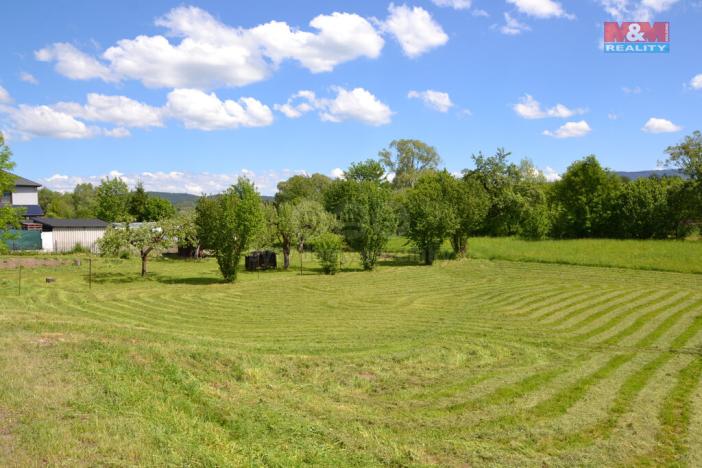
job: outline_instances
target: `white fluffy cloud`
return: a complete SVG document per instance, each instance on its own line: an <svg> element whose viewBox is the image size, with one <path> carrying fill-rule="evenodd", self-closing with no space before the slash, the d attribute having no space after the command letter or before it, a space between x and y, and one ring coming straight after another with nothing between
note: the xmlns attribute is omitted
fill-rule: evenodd
<svg viewBox="0 0 702 468"><path fill-rule="evenodd" d="M657 134L662 133L672 133L680 131L682 128L669 120L661 118L654 118L649 119L641 130L647 133Z"/></svg>
<svg viewBox="0 0 702 468"><path fill-rule="evenodd" d="M176 7L154 23L167 31L165 35L140 35L132 39L122 39L103 52L99 60L66 43L57 43L35 52L37 60L56 63L57 72L73 79L88 79L97 78L107 81L130 79L139 80L147 87L191 88L208 89L224 86L244 86L268 78L282 61L289 60L296 61L312 72L329 72L342 63L364 57L373 59L379 56L384 45L383 37L370 21L356 14L335 12L329 15L319 15L308 23L312 31L305 31L279 21L273 21L250 28L232 27L222 23L207 12L197 7ZM379 22L378 29L386 23L390 32L397 35L407 54L413 56L446 42L447 37L425 10L418 8L411 10L404 6L392 11L387 23ZM414 30L402 30L403 26Z"/></svg>
<svg viewBox="0 0 702 468"><path fill-rule="evenodd" d="M202 91L194 89L176 89L169 93L166 106L166 111L170 117L181 120L186 128L203 130L207 131L236 128L241 126L248 127L258 127L270 125L273 121L273 115L271 109L254 98L248 97L241 98L237 101L229 100L220 100L215 93L208 94Z"/></svg>
<svg viewBox="0 0 702 468"><path fill-rule="evenodd" d="M653 15L667 11L680 1L678 0L600 0L600 3L607 13L614 18L621 21L622 20L635 18L638 21L649 21L653 19Z"/></svg>
<svg viewBox="0 0 702 468"><path fill-rule="evenodd" d="M277 64L288 58L296 60L313 72L327 72L333 70L338 64L361 57L378 58L384 45L384 40L367 20L355 14L335 13L328 15L319 15L310 22L310 26L320 32L312 33L293 29L284 22L273 21L252 29L250 33L264 49L266 55Z"/></svg>
<svg viewBox="0 0 702 468"><path fill-rule="evenodd" d="M591 129L588 123L584 121L572 122L567 122L555 131L544 130L543 135L549 136L560 139L582 137L590 133Z"/></svg>
<svg viewBox="0 0 702 468"><path fill-rule="evenodd" d="M417 57L432 49L443 45L448 41L448 37L441 27L425 9L416 6L411 8L406 5L397 6L391 3L389 7L390 15L382 25L383 30L394 35L406 55L412 58Z"/></svg>
<svg viewBox="0 0 702 468"><path fill-rule="evenodd" d="M690 82L690 86L694 89L698 90L702 89L702 74L699 74L692 78Z"/></svg>
<svg viewBox="0 0 702 468"><path fill-rule="evenodd" d="M472 2L472 0L431 0L434 4L440 7L449 7L457 10L470 9Z"/></svg>
<svg viewBox="0 0 702 468"><path fill-rule="evenodd" d="M521 34L532 29L526 24L521 22L515 18L510 15L509 13L505 12L504 14L505 24L500 27L499 30L502 34L514 36Z"/></svg>
<svg viewBox="0 0 702 468"><path fill-rule="evenodd" d="M74 139L89 138L95 136L99 133L96 129L89 127L84 123L67 114L44 105L36 106L21 105L16 108L7 109L12 125L11 132L19 134L21 139L30 139L34 137L49 137L61 139Z"/></svg>
<svg viewBox="0 0 702 468"><path fill-rule="evenodd" d="M581 108L571 109L561 104L557 104L553 107L545 109L542 108L541 104L530 95L528 94L519 99L521 101L513 106L513 110L520 116L526 119L541 119L550 117L555 118L568 118L577 115L583 114L587 111Z"/></svg>
<svg viewBox="0 0 702 468"><path fill-rule="evenodd" d="M27 83L36 85L40 83L39 82L32 74L24 71L20 73L20 80Z"/></svg>
<svg viewBox="0 0 702 468"><path fill-rule="evenodd" d="M314 92L307 90L301 91L295 94L284 104L274 106L274 108L290 118L296 118L307 112L317 110L322 121L339 122L349 120L356 120L374 126L384 125L390 123L392 115L391 109L370 92L362 88L355 88L350 90L340 87L335 87L331 89L336 92L335 98L318 98Z"/></svg>
<svg viewBox="0 0 702 468"><path fill-rule="evenodd" d="M35 52L35 58L40 61L45 62L56 62L55 68L61 74L69 78L79 80L84 80L98 78L108 82L117 80L114 73L106 66L94 58L79 50L71 44L65 43L56 43L48 47L42 49Z"/></svg>
<svg viewBox="0 0 702 468"><path fill-rule="evenodd" d="M419 91L412 90L408 94L408 98L421 100L429 107L440 112L448 112L454 104L452 102L448 93L433 90Z"/></svg>
<svg viewBox="0 0 702 468"><path fill-rule="evenodd" d="M277 183L297 174L307 174L302 170L291 170L254 172L246 169L242 169L236 172L226 173L191 173L175 171L167 172L146 172L126 174L116 170L111 171L105 174L97 175L80 176L57 174L39 180L45 187L62 192L72 191L77 184L86 183L98 184L107 177L114 178L120 178L132 187L140 180L147 191L153 191L179 193L188 193L196 195L221 193L237 181L238 177L246 177L251 180L260 192L265 195L275 195Z"/></svg>
<svg viewBox="0 0 702 468"><path fill-rule="evenodd" d="M553 0L507 0L508 3L512 4L522 13L539 18L562 17L569 18L573 18L573 16L565 11L560 3Z"/></svg>
<svg viewBox="0 0 702 468"><path fill-rule="evenodd" d="M561 179L561 175L555 170L549 166L547 166L542 170L540 171L542 175L546 178L547 181L552 182L557 181Z"/></svg>
<svg viewBox="0 0 702 468"><path fill-rule="evenodd" d="M7 103L11 102L11 98L9 93L4 87L0 86L0 103Z"/></svg>
<svg viewBox="0 0 702 468"><path fill-rule="evenodd" d="M83 105L71 102L61 102L52 107L57 110L78 118L91 121L108 122L123 127L135 127L139 128L154 127L159 127L163 125L162 119L163 113L160 108L153 107L124 96L109 96L91 93L87 97L87 103Z"/></svg>

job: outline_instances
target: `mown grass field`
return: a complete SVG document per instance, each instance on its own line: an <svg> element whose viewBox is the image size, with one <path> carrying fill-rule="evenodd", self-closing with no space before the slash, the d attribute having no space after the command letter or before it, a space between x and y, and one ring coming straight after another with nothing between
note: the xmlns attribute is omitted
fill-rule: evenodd
<svg viewBox="0 0 702 468"><path fill-rule="evenodd" d="M137 262L96 260L93 288L87 290L87 265L41 266L25 269L22 296L16 296L13 270L0 270L0 466L150 465L229 466L245 464L284 465L515 465L519 466L630 465L702 466L702 275L556 264L479 259L438 262L432 267L385 263L376 273L346 272L333 277L319 276L312 267L301 277L295 272L245 273L235 285L219 283L215 262L153 261L149 279L137 279ZM45 276L56 277L56 283L45 284Z"/></svg>

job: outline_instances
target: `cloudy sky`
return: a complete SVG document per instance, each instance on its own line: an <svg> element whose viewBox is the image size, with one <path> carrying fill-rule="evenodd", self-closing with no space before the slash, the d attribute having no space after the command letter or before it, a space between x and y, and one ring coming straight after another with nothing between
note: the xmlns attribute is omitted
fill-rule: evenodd
<svg viewBox="0 0 702 468"><path fill-rule="evenodd" d="M296 173L337 174L351 162L373 157L394 138L419 138L437 147L447 167L454 172L470 166L470 154L505 146L517 158L528 157L550 176L563 171L574 160L594 152L606 166L620 170L654 169L666 147L702 125L702 60L698 25L702 16L702 0L415 0L407 3L375 1L194 1L189 3L123 0L118 2L25 0L4 5L0 42L0 127L14 151L18 173L62 191L81 181L97 181L108 175L143 181L148 189L196 193L220 191L242 174L252 178L264 194L272 194L278 181ZM671 54L616 55L602 53L603 20L671 21Z"/></svg>

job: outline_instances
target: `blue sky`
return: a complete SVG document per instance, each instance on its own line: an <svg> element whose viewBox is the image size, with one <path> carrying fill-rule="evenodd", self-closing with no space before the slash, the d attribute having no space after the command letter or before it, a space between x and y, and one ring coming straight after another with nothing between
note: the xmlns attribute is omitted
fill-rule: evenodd
<svg viewBox="0 0 702 468"><path fill-rule="evenodd" d="M619 170L651 169L664 157L663 150L702 125L702 56L699 36L702 2L694 0L417 0L405 3L374 1L270 1L116 2L27 0L5 4L0 39L0 127L9 139L19 173L56 189L69 189L79 181L98 181L107 174L120 174L131 183L140 178L149 189L214 193L244 174L252 178L263 193L274 193L276 182L300 171L332 174L352 162L373 157L394 138L419 138L437 147L447 169L457 171L470 166L470 155L481 150L490 154L500 145L513 152L515 161L526 156L550 176L565 170L570 161L595 153L606 166ZM602 50L602 23L608 20L671 21L671 54L605 54Z"/></svg>

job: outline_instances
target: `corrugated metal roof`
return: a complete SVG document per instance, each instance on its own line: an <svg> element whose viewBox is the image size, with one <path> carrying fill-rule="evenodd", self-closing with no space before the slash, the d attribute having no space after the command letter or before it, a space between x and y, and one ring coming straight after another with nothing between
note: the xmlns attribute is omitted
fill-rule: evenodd
<svg viewBox="0 0 702 468"><path fill-rule="evenodd" d="M36 217L32 219L38 223L53 228L108 228L108 223L98 219L60 219L52 218Z"/></svg>

